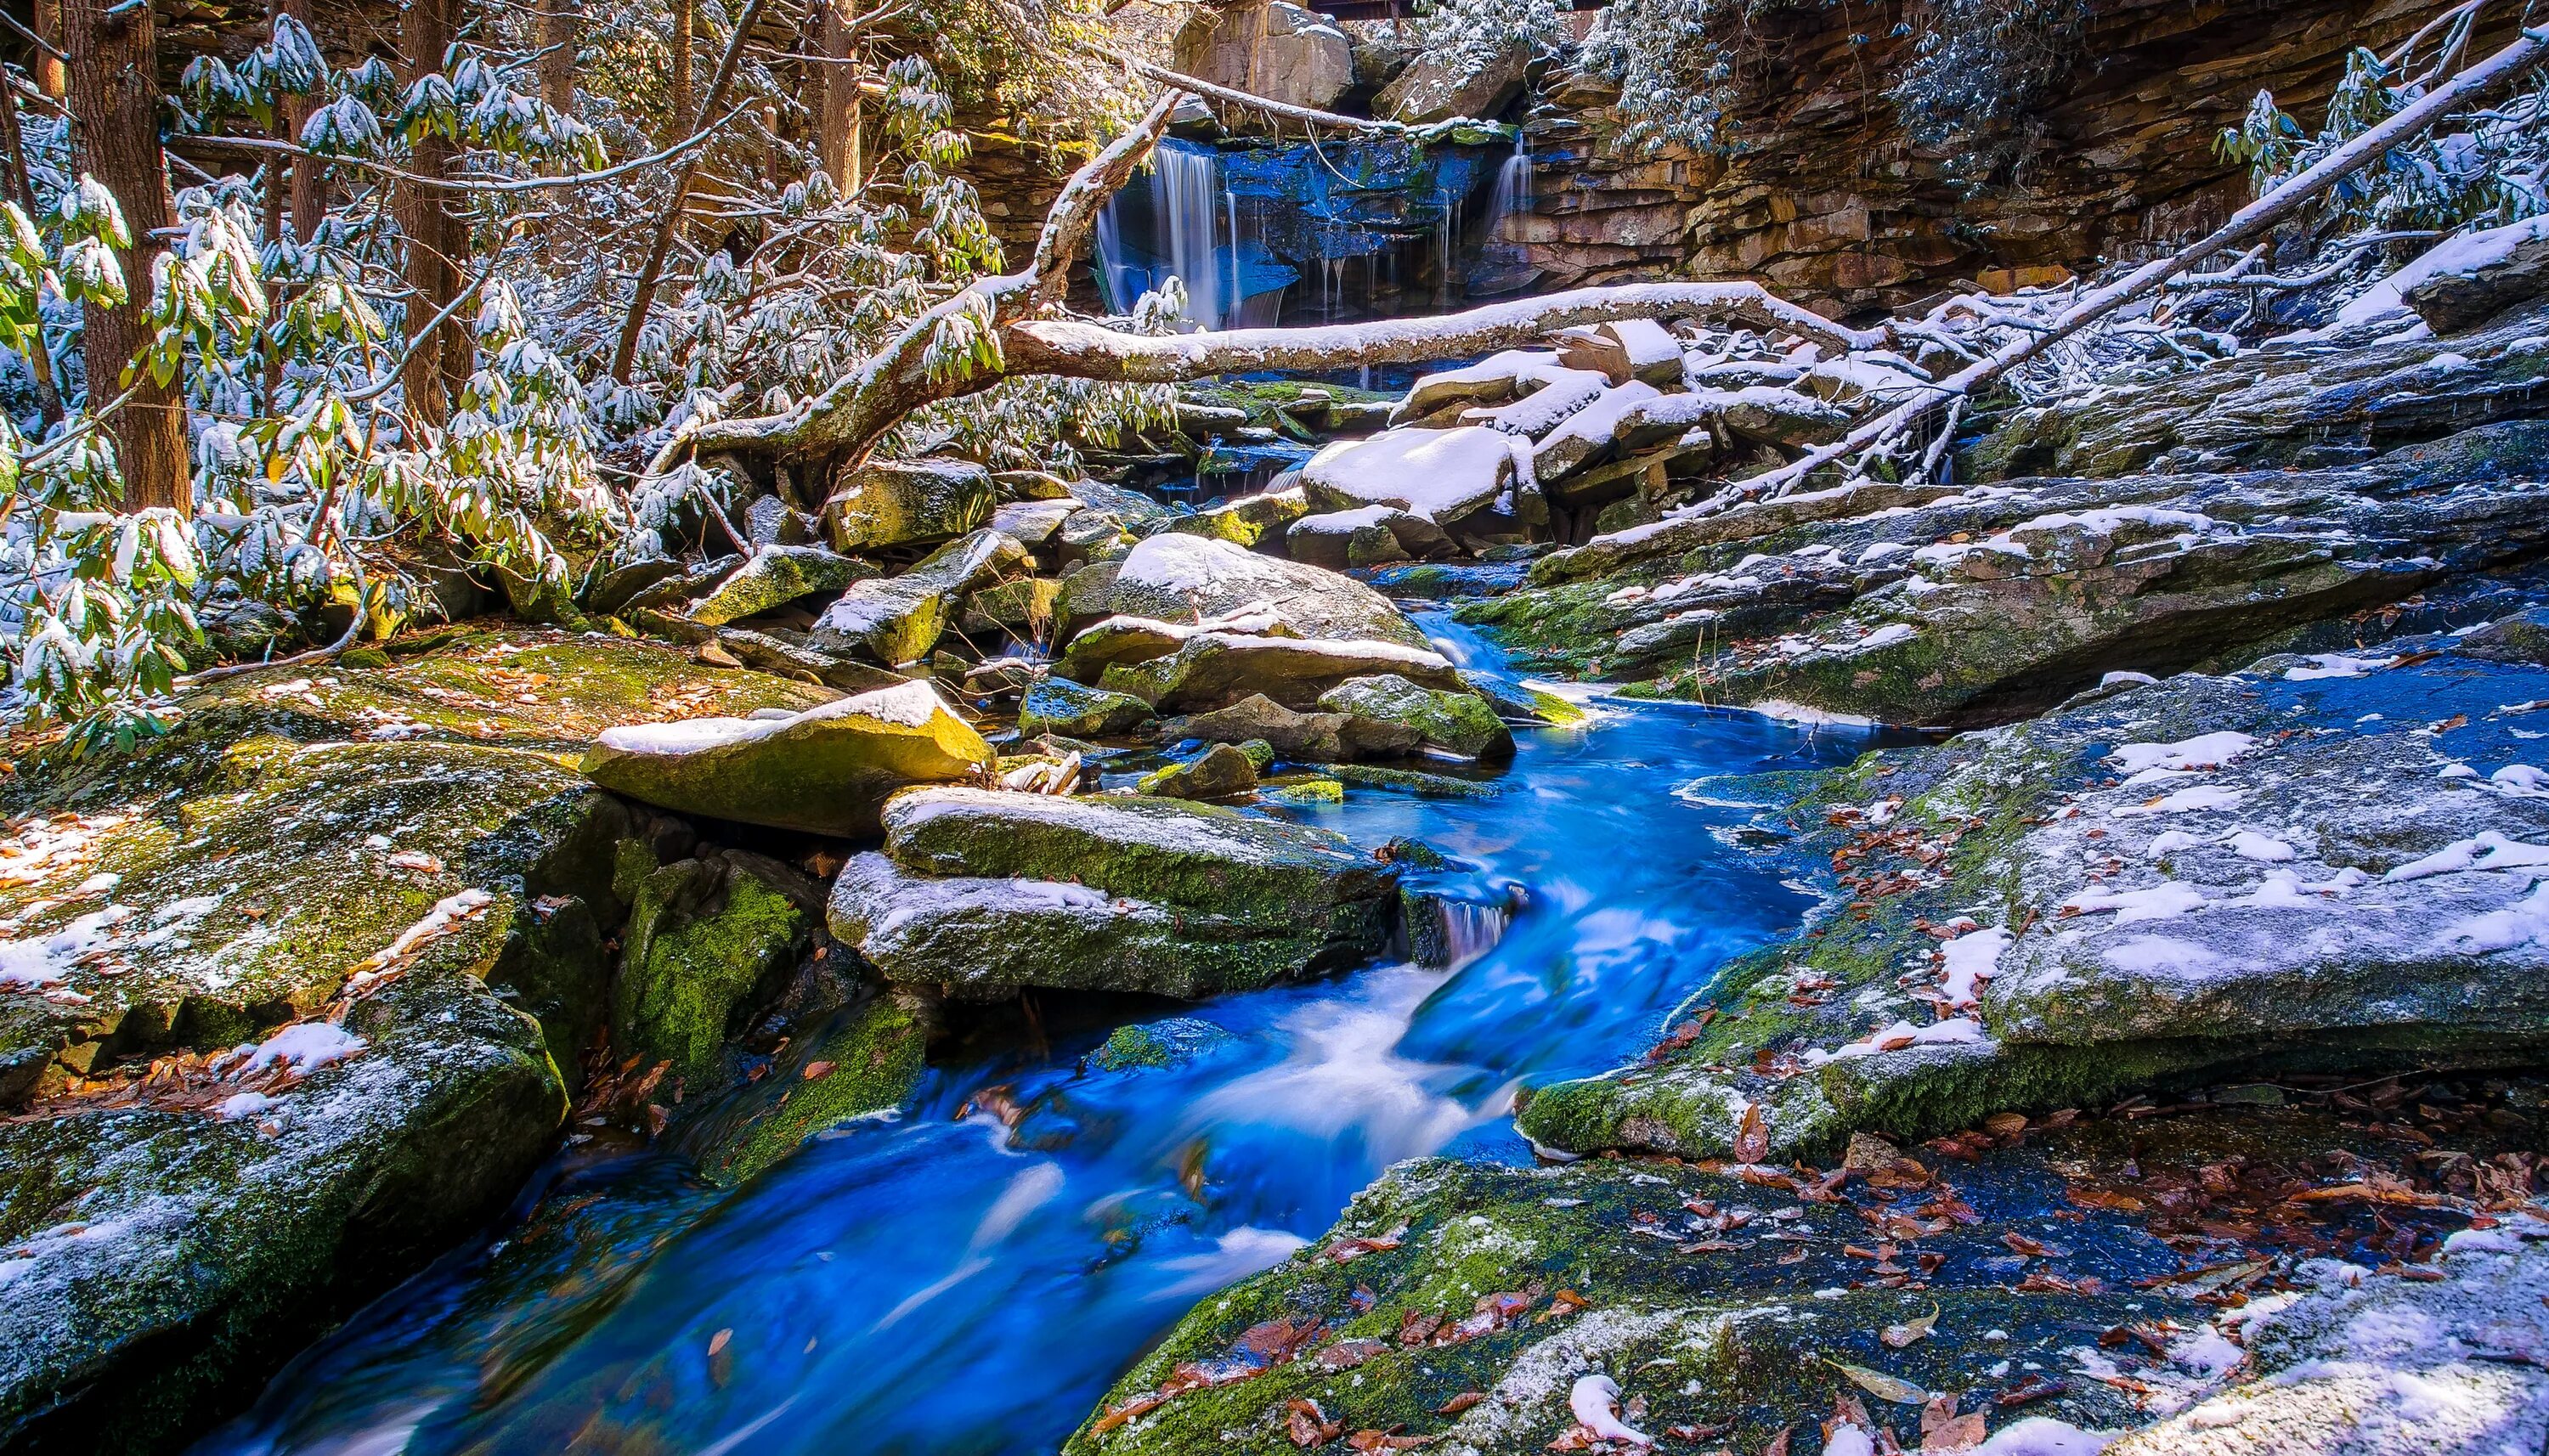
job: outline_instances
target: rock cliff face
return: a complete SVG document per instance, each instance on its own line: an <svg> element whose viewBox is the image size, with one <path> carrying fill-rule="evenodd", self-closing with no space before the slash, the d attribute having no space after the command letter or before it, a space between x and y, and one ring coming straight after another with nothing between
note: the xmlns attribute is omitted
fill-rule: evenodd
<svg viewBox="0 0 2549 1456"><path fill-rule="evenodd" d="M1671 275L1753 279L1833 313L1900 305L1987 269L2021 270L2000 283L2059 280L2061 269L2147 253L2154 242L2197 235L2245 199L2245 174L2215 157L2212 140L2265 88L2292 114L2315 122L2353 45L2380 46L2407 34L2435 9L2419 0L2307 0L2284 6L2245 0L2095 0L2085 45L2087 56L2016 164L1968 192L1948 175L1962 148L1923 147L1911 141L1883 90L1902 70L1914 41L1894 33L1910 7L1889 2L1872 11L1806 6L1767 9L1753 20L1762 65L1744 77L1742 107L1729 129L1742 150L1726 158L1669 150L1652 155L1622 145L1616 89L1582 74L1553 74L1532 100L1526 130L1539 162L1536 215L1524 225L1534 291Z"/></svg>

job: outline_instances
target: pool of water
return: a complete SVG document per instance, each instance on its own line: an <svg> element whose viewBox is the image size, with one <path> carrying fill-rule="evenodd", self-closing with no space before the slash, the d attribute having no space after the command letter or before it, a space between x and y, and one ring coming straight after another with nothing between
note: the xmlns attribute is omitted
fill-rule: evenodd
<svg viewBox="0 0 2549 1456"><path fill-rule="evenodd" d="M1473 956L1450 969L1386 963L1324 981L1167 1010L1191 1053L1170 1067L1090 1068L1103 1024L934 1064L904 1108L819 1134L784 1163L736 1189L713 1188L671 1150L561 1158L503 1227L371 1307L283 1371L249 1413L201 1443L203 1453L821 1452L1051 1452L1119 1373L1197 1300L1289 1254L1391 1162L1425 1153L1528 1159L1506 1116L1516 1087L1597 1070L1639 1053L1727 959L1792 926L1808 902L1754 827L1781 807L1755 774L1844 763L1871 739L1705 710L1602 701L1590 726L1529 733L1496 797L1446 800L1356 788L1344 804L1286 811L1367 844L1413 835L1456 860L1445 887L1478 904L1519 907L1482 952L1501 914L1467 916ZM1464 665L1502 670L1493 645L1434 612L1419 619Z"/></svg>

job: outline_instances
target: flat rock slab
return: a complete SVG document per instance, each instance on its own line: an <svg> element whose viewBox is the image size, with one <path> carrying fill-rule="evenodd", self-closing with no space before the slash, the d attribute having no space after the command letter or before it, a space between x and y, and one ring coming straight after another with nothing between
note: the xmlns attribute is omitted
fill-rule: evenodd
<svg viewBox="0 0 2549 1456"><path fill-rule="evenodd" d="M1349 680L1389 673L1425 687L1457 693L1468 690L1449 661L1431 650L1377 641L1309 640L1256 636L1230 632L1202 632L1186 639L1170 655L1106 669L1099 685L1145 699L1161 712L1211 710L1260 694L1299 711L1315 707L1323 694Z"/></svg>
<svg viewBox="0 0 2549 1456"><path fill-rule="evenodd" d="M1860 1128L1919 1135L1982 1117L2247 1070L2525 1064L2549 1048L2549 893L2535 886L2549 856L2549 780L2518 725L2549 691L2549 670L2466 657L2447 639L2422 639L2424 656L2268 659L2255 673L2112 686L2046 718L1861 765L1807 801L1849 893L1796 941L1739 961L1709 991L1710 1016L1660 1048L1651 1065L1545 1088L1522 1113L1523 1130L1552 1146L1722 1154L1755 1111L1778 1156L1828 1145Z"/></svg>
<svg viewBox="0 0 2549 1456"><path fill-rule="evenodd" d="M913 783L956 781L980 775L994 762L991 749L974 729L955 716L928 684L915 682L852 696L790 716L752 719L708 718L609 729L597 738L580 767L593 781L645 803L714 818L841 837L873 833L886 797Z"/></svg>

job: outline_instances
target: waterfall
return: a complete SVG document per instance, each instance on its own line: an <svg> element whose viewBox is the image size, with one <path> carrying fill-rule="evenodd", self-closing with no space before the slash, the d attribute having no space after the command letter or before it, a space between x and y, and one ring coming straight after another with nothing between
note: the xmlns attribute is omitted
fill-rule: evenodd
<svg viewBox="0 0 2549 1456"><path fill-rule="evenodd" d="M1221 184L1218 154L1210 148L1163 145L1154 152L1152 164L1153 203L1167 270L1183 281L1188 300L1185 317L1201 328L1218 328L1225 322L1232 300L1225 295L1225 283L1236 284L1235 274L1226 280L1216 250L1217 216L1227 195Z"/></svg>
<svg viewBox="0 0 2549 1456"><path fill-rule="evenodd" d="M1526 141L1518 132L1514 150L1501 166L1492 189L1485 228L1485 238L1490 243L1523 240L1508 235L1512 228L1512 218L1532 212L1534 202L1534 172Z"/></svg>

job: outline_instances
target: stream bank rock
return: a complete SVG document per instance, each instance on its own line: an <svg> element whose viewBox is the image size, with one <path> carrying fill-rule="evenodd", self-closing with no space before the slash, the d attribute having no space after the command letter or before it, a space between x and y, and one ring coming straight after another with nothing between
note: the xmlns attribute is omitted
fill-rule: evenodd
<svg viewBox="0 0 2549 1456"><path fill-rule="evenodd" d="M2153 1427L2125 1450L2244 1453L2361 1450L2528 1451L2543 1425L2538 1320L2522 1309L2549 1271L2548 1226L2515 1211L2535 1185L2537 1120L2510 1113L2508 1096L2432 1125L2458 1157L2513 1179L2472 1200L2406 1170L2434 1165L2330 1108L2266 1108L2232 1097L2163 1118L2104 1117L1906 1148L1863 1138L1830 1170L1625 1160L1519 1169L1439 1156L1400 1163L1288 1261L1202 1302L1108 1394L1064 1449L1073 1455L1221 1450L1274 1454L1384 1431L1463 1453L1591 1448L1569 1400L1589 1378L1618 1386L1624 1422L1664 1448L1758 1452L1845 1411L1864 1435L1883 1425L1910 1451L1933 1423L1954 1417L1995 1450L2094 1450L2089 1432ZM2324 1431L2369 1406L2394 1417L2362 1423L2398 1445L2190 1444L2233 1402L2254 1401L2303 1431ZM2420 1342L2405 1361L2438 1383L2385 1394L2363 1362ZM2399 1226L2384 1228L2347 1190L2389 1179ZM2414 1280L2369 1274L2389 1239ZM2489 1425L2504 1444L2422 1442Z"/></svg>
<svg viewBox="0 0 2549 1456"><path fill-rule="evenodd" d="M890 794L912 783L960 781L985 774L995 757L978 732L951 713L928 683L913 682L851 696L798 713L752 718L709 718L617 727L600 734L582 762L583 772L597 783L641 801L711 818L845 837L875 832L879 808Z"/></svg>
<svg viewBox="0 0 2549 1456"><path fill-rule="evenodd" d="M384 653L376 667L253 673L181 697L173 731L129 760L21 767L18 833L4 846L7 971L0 981L0 1445L111 1452L169 1449L236 1408L313 1334L418 1268L501 1210L552 1144L585 1049L608 1016L612 939L654 853L648 819L566 767L596 731L674 707L738 713L810 707L824 692L756 674L707 671L676 651L605 637L446 631Z"/></svg>
<svg viewBox="0 0 2549 1456"><path fill-rule="evenodd" d="M2549 864L2549 777L2520 723L2549 693L2549 670L2463 656L2447 639L2411 639L2403 657L2271 657L2250 674L2113 685L2045 718L1904 755L1871 755L1809 804L1843 889L1801 938L1731 965L1646 1064L1539 1090L1521 1111L1520 1128L1545 1145L1578 1152L1623 1147L1708 1157L1731 1151L1748 1114L1759 1119L1772 1157L1814 1153L1864 1130L1922 1137L1999 1112L2024 1113L2229 1075L2522 1065L2549 1051L2549 895L2531 865Z"/></svg>
<svg viewBox="0 0 2549 1456"><path fill-rule="evenodd" d="M1369 959L1390 944L1397 897L1393 870L1333 833L1199 804L1157 798L1062 797L962 788L922 788L897 795L885 808L886 848L854 857L835 882L829 909L830 931L893 982L943 984L967 996L1002 996L1021 986L1116 990L1198 997L1324 973Z"/></svg>
<svg viewBox="0 0 2549 1456"><path fill-rule="evenodd" d="M1527 655L1591 674L1650 682L1647 691L1786 713L1954 725L2001 721L2050 706L2120 665L2157 674L2237 665L2279 647L2317 640L2332 647L2383 630L2375 609L2533 561L2549 548L2549 499L2530 484L2549 472L2549 424L2514 420L2401 449L2359 466L2233 475L2145 474L2095 480L2023 479L1967 488L1863 483L1703 512L1618 534L1535 563L1532 589L1463 611L1464 619L1501 626Z"/></svg>

